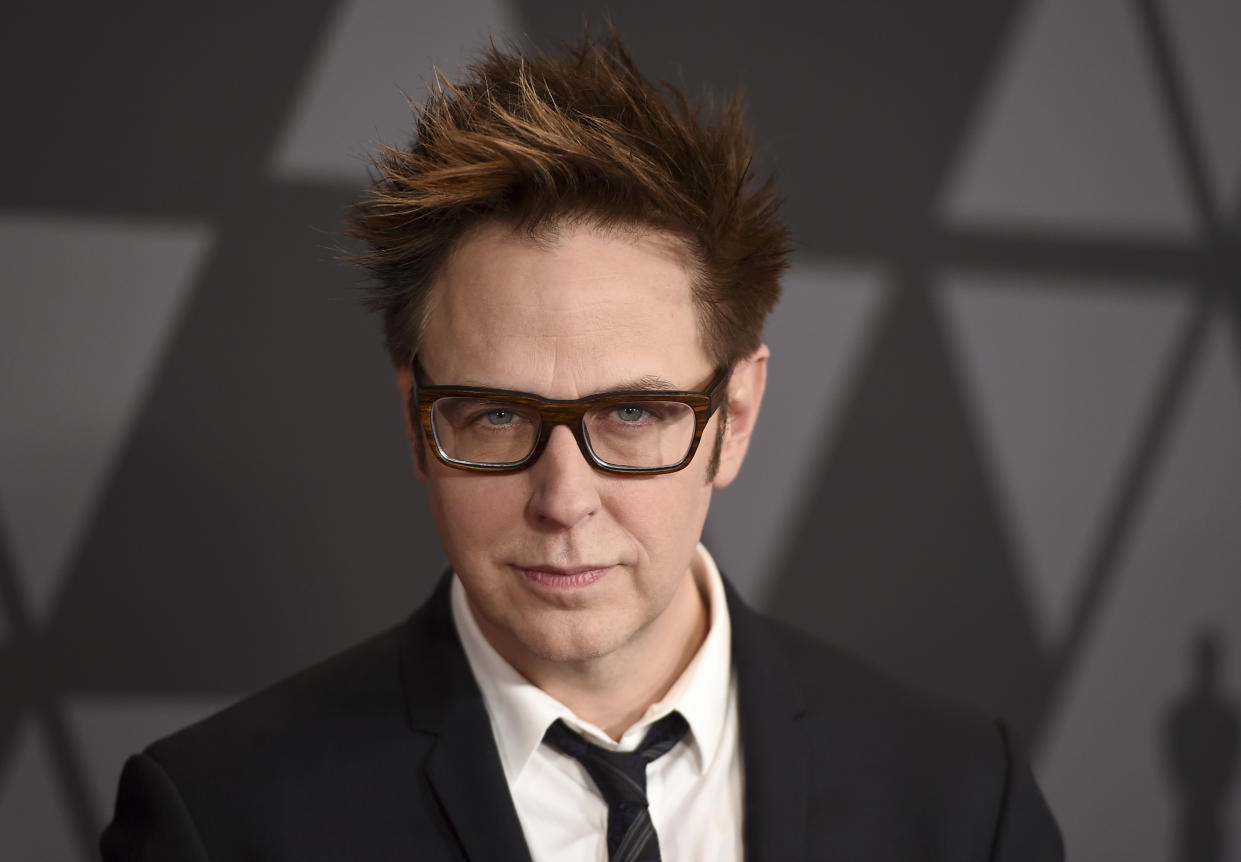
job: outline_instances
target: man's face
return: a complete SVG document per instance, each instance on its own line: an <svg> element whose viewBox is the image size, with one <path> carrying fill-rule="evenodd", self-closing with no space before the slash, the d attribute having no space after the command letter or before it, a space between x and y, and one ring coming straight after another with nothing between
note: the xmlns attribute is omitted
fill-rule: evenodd
<svg viewBox="0 0 1241 862"><path fill-rule="evenodd" d="M714 416L691 463L679 472L644 478L597 471L584 458L568 427L555 427L541 457L529 468L513 474L478 474L447 467L428 451L419 472L427 485L439 538L487 638L519 669L528 662L575 662L605 656L648 638L665 639L663 628L682 625L684 598L692 588L690 566L708 509L712 487L732 480L745 446L726 446L715 481L707 473L721 416ZM701 390L715 370L699 339L686 261L678 243L664 234L603 232L593 228L566 226L550 241L537 243L500 225L487 225L465 237L434 281L429 320L418 353L429 383L520 390L553 399L573 399L661 380L657 388ZM422 445L421 432L411 428L414 446ZM409 374L401 374L402 385L408 392Z"/></svg>

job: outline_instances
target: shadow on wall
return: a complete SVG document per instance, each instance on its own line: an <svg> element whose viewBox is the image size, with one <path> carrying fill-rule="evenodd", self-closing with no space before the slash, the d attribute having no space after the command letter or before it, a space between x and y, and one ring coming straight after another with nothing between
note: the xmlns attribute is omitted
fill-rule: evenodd
<svg viewBox="0 0 1241 862"><path fill-rule="evenodd" d="M1176 807L1175 858L1180 862L1223 862L1227 857L1228 837L1224 814L1237 777L1238 745L1241 734L1241 712L1222 689L1220 669L1224 654L1224 642L1217 632L1205 628L1198 633L1190 647L1192 681L1188 690L1172 703L1167 713L1163 739Z"/></svg>

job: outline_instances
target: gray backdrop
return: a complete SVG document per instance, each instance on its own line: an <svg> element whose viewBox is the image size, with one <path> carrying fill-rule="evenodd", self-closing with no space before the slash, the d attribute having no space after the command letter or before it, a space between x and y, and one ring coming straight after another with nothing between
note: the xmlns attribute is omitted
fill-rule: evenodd
<svg viewBox="0 0 1241 862"><path fill-rule="evenodd" d="M1032 745L1037 769L1077 860L1241 859L1241 794L1236 785L1241 593L1241 5L1235 0L1054 0L917 3L667 2L612 10L643 66L656 76L748 88L763 164L779 170L800 249L767 335L773 352L769 398L747 471L715 501L706 541L744 592L758 604L907 676L1010 717ZM262 4L8 4L0 39L4 125L0 208L0 848L5 860L89 859L124 756L147 741L400 619L426 594L443 563L406 451L399 403L374 322L354 304L358 275L333 262L330 251L374 140L401 141L409 131L401 88L417 97L436 63L451 75L489 33L567 37L602 4L505 0L287 0ZM1205 839L1214 827L1232 843L1215 855L1177 846L1184 831Z"/></svg>

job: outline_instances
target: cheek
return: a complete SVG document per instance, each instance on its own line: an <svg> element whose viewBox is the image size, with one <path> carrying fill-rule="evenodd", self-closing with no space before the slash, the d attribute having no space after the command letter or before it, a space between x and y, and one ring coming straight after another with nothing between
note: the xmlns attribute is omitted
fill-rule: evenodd
<svg viewBox="0 0 1241 862"><path fill-rule="evenodd" d="M432 512L441 540L467 552L485 547L489 538L504 534L520 526L523 520L525 501L517 476L481 476L458 471L432 463L427 482Z"/></svg>
<svg viewBox="0 0 1241 862"><path fill-rule="evenodd" d="M649 557L655 559L677 559L685 548L694 548L699 538L710 500L710 487L702 473L691 468L655 481L627 480L610 498L608 507L616 521L644 547Z"/></svg>

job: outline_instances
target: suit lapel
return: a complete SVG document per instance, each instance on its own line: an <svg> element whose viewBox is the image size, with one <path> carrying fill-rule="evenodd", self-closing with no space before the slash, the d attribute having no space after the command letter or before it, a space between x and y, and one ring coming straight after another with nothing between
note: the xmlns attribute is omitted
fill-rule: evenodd
<svg viewBox="0 0 1241 862"><path fill-rule="evenodd" d="M445 576L428 602L414 616L411 637L402 656L402 673L410 724L414 730L437 736L425 765L425 775L467 859L471 862L530 862L529 853L503 771L486 710L452 622L449 595L450 576Z"/></svg>
<svg viewBox="0 0 1241 862"><path fill-rule="evenodd" d="M733 638L733 661L737 674L740 729L745 780L745 829L746 858L751 862L781 862L805 858L809 809L809 774L810 752L804 705L788 665L788 659L765 630L764 623L742 601L725 580Z"/></svg>
<svg viewBox="0 0 1241 862"><path fill-rule="evenodd" d="M529 853L496 750L492 733L485 711L460 702L454 706L427 763L426 774L469 860L476 862L522 860L529 862Z"/></svg>
<svg viewBox="0 0 1241 862"><path fill-rule="evenodd" d="M530 856L503 772L485 707L452 623L449 599L449 577L443 578L431 599L415 614L401 663L409 722L414 730L437 736L424 772L467 859L471 862L529 862ZM777 862L805 858L809 809L809 743L804 715L805 709L787 659L759 619L725 581L732 632L733 662L737 672L740 727L745 776L745 843L748 862Z"/></svg>

